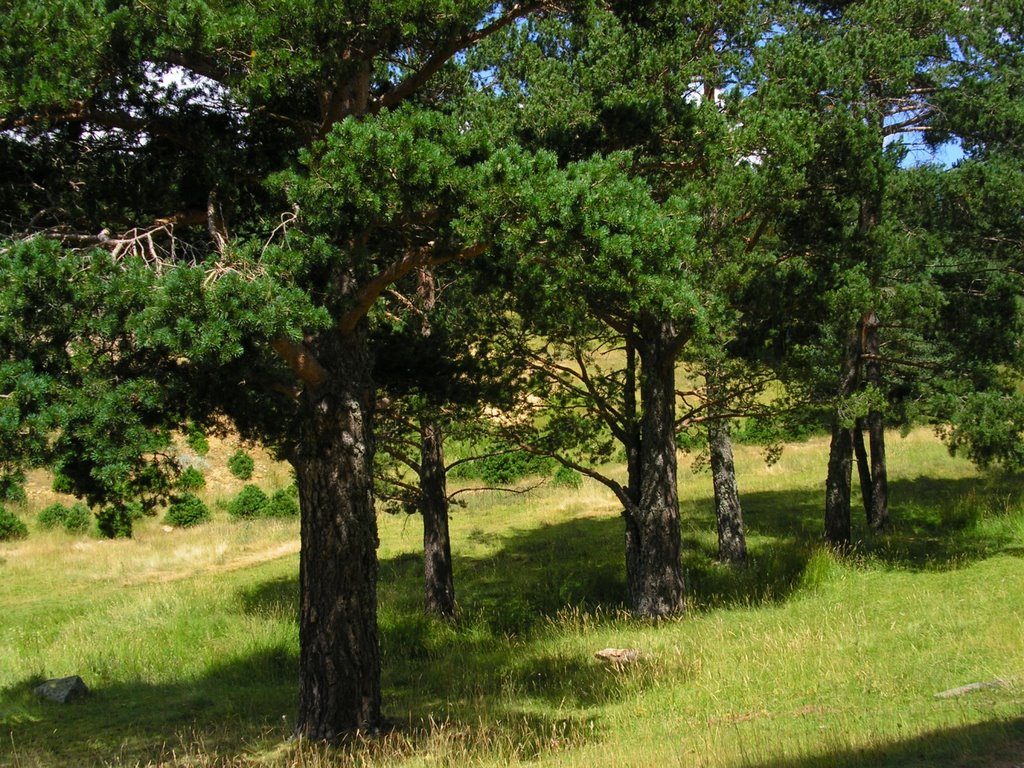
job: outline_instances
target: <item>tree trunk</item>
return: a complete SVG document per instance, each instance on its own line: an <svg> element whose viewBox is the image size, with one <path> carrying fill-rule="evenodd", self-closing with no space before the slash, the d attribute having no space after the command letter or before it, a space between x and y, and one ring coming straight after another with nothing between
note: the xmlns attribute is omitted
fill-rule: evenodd
<svg viewBox="0 0 1024 768"><path fill-rule="evenodd" d="M721 419L712 419L708 425L708 433L710 460L713 481L719 546L719 561L740 566L746 562L746 547L741 506L735 472L729 422Z"/></svg>
<svg viewBox="0 0 1024 768"><path fill-rule="evenodd" d="M344 733L377 729L380 723L380 662L376 596L378 539L372 487L373 442L372 431L373 394L370 355L364 326L345 336L330 332L314 342L314 352L327 371L334 372L320 387L308 388L301 397L302 421L299 442L294 459L301 509L299 710L296 730L299 735L316 740L337 741Z"/></svg>
<svg viewBox="0 0 1024 768"><path fill-rule="evenodd" d="M824 525L826 541L833 547L840 550L847 550L851 543L851 523L850 514L852 474L853 428L844 426L839 410L844 399L854 392L858 383L858 362L860 358L860 333L854 332L848 342L843 366L841 382L837 393L839 402L833 419L826 485Z"/></svg>
<svg viewBox="0 0 1024 768"><path fill-rule="evenodd" d="M862 502L868 523L871 519L872 499L872 479L870 462L864 438L865 419L858 418L852 432L853 446L862 498Z"/></svg>
<svg viewBox="0 0 1024 768"><path fill-rule="evenodd" d="M623 511L625 526L625 545L627 588L631 607L639 605L641 599L640 528L634 510L638 507L640 500L641 472L640 453L640 425L638 418L636 383L636 375L637 365L635 344L632 339L626 339L626 362L624 390L624 425L626 432L625 449L627 469L627 486L626 493L631 503Z"/></svg>
<svg viewBox="0 0 1024 768"><path fill-rule="evenodd" d="M871 496L868 511L868 523L873 530L880 530L887 527L889 523L888 489L883 413L873 408L867 415L867 424L871 457ZM862 319L863 349L867 382L881 391L882 386L881 375L880 351L877 316L872 311Z"/></svg>
<svg viewBox="0 0 1024 768"><path fill-rule="evenodd" d="M632 511L633 537L627 536L627 545L634 549L627 553L627 561L635 567L632 610L640 617L654 618L676 615L684 610L684 589L680 556L681 538L677 485L677 468L675 430L675 360L678 346L671 322L651 321L641 331L637 346L641 364L640 386L642 413L640 420L641 436L639 458L639 502Z"/></svg>
<svg viewBox="0 0 1024 768"><path fill-rule="evenodd" d="M825 517L824 524L826 541L833 547L840 550L847 550L851 543L851 523L850 516L852 469L852 440L851 429L841 425L837 417L833 424L826 483Z"/></svg>
<svg viewBox="0 0 1024 768"><path fill-rule="evenodd" d="M425 599L427 612L441 617L450 618L455 615L455 596L451 550L449 532L448 504L443 446L443 433L439 424L428 421L421 426L420 507L423 520Z"/></svg>

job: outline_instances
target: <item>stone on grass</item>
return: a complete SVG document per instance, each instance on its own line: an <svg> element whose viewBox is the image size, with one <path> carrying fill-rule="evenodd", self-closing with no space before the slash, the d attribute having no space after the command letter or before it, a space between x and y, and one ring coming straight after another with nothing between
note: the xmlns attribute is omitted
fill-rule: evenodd
<svg viewBox="0 0 1024 768"><path fill-rule="evenodd" d="M89 690L81 677L76 676L47 680L34 689L35 694L39 697L63 704L71 700L88 694Z"/></svg>
<svg viewBox="0 0 1024 768"><path fill-rule="evenodd" d="M596 652L595 657L617 669L620 669L639 660L640 656L640 652L635 649L631 649L613 648L609 647Z"/></svg>

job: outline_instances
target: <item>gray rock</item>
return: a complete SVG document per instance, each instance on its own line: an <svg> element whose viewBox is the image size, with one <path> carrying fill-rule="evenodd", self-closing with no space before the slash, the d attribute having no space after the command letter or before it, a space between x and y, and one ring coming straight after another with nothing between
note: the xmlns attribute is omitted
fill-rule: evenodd
<svg viewBox="0 0 1024 768"><path fill-rule="evenodd" d="M48 680L34 689L35 694L39 697L63 704L71 700L88 694L89 690L81 677L77 676L68 677Z"/></svg>
<svg viewBox="0 0 1024 768"><path fill-rule="evenodd" d="M999 679L990 681L972 683L938 693L934 694L934 698L955 698L975 691L993 688L1007 687L1006 681Z"/></svg>

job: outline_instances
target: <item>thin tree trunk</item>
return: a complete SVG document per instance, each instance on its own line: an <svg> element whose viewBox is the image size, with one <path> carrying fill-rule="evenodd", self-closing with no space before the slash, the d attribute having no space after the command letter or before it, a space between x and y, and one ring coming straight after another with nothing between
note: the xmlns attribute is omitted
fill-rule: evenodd
<svg viewBox="0 0 1024 768"><path fill-rule="evenodd" d="M858 418L852 432L853 446L861 492L863 505L867 521L871 522L872 498L872 481L870 461L864 439L865 419Z"/></svg>
<svg viewBox="0 0 1024 768"><path fill-rule="evenodd" d="M636 591L632 608L638 616L654 618L676 615L684 610L684 589L681 561L681 532L679 516L675 430L675 359L678 347L671 322L650 321L641 330L638 346L641 366L640 384L642 412L640 420L641 438L639 457L640 473L639 503L632 513L635 525L633 541L627 535L627 544L635 549L627 553L627 563L634 563Z"/></svg>
<svg viewBox="0 0 1024 768"><path fill-rule="evenodd" d="M881 530L889 525L888 488L883 413L873 408L867 415L867 424L871 457L871 502L868 508L868 523L873 530ZM880 348L878 333L878 321L875 313L871 312L863 317L863 348L867 383L881 390L881 366L879 358Z"/></svg>
<svg viewBox="0 0 1024 768"><path fill-rule="evenodd" d="M372 487L373 442L372 431L373 394L369 348L364 327L360 326L349 335L325 334L314 342L314 353L328 371L341 372L315 388L308 388L301 397L302 424L294 461L301 506L299 710L296 730L299 735L316 740L336 741L347 732L374 730L380 725L380 662L376 596L378 539Z"/></svg>
<svg viewBox="0 0 1024 768"><path fill-rule="evenodd" d="M441 617L450 618L455 615L455 594L449 528L449 509L446 486L446 473L444 461L442 428L435 422L426 422L421 427L420 494L420 507L423 520L424 571L426 611Z"/></svg>
<svg viewBox="0 0 1024 768"><path fill-rule="evenodd" d="M627 436L625 444L627 471L627 487L626 492L631 504L623 510L625 525L625 542L627 588L630 606L638 606L641 601L641 538L639 522L635 513L640 501L641 473L640 450L640 424L638 420L637 394L636 385L637 358L635 344L632 339L626 339L626 362L624 390L624 419Z"/></svg>
<svg viewBox="0 0 1024 768"><path fill-rule="evenodd" d="M746 561L746 547L741 506L735 472L729 422L719 419L712 419L708 425L708 433L710 460L714 490L718 534L719 558L721 562L736 565L743 565Z"/></svg>

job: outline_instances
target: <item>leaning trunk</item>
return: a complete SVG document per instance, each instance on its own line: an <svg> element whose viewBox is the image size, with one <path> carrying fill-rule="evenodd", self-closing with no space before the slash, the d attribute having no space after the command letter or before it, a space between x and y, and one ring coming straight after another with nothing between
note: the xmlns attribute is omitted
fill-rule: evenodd
<svg viewBox="0 0 1024 768"><path fill-rule="evenodd" d="M449 507L447 494L443 447L443 434L440 426L432 421L421 425L420 508L423 520L424 569L426 610L434 615L449 618L455 615L455 598L448 514Z"/></svg>
<svg viewBox="0 0 1024 768"><path fill-rule="evenodd" d="M736 478L729 424L726 420L714 419L709 422L708 433L710 462L713 481L719 545L719 560L724 563L739 565L746 562L746 548L741 506Z"/></svg>
<svg viewBox="0 0 1024 768"><path fill-rule="evenodd" d="M872 512L872 486L871 467L867 449L864 439L864 419L858 419L852 432L854 454L856 462L863 506L865 511L866 518L870 523Z"/></svg>
<svg viewBox="0 0 1024 768"><path fill-rule="evenodd" d="M638 616L654 618L680 614L684 607L684 590L680 555L681 537L677 488L677 468L674 415L676 339L670 322L651 322L642 331L638 348L641 366L640 389L641 394L639 502L631 512L634 535L626 544L634 549L627 553L627 560L635 569L633 580L632 609Z"/></svg>
<svg viewBox="0 0 1024 768"><path fill-rule="evenodd" d="M333 333L319 339L314 351L326 370L338 373L315 388L308 388L301 397L302 420L300 438L294 459L301 509L299 709L296 733L309 739L335 741L348 732L372 730L380 725L380 666L376 598L378 540L372 488L373 442L371 424L373 404L370 355L364 328L360 327L344 337Z"/></svg>

